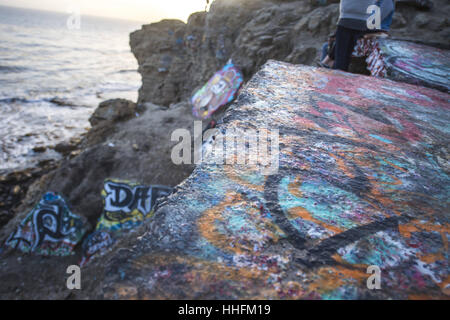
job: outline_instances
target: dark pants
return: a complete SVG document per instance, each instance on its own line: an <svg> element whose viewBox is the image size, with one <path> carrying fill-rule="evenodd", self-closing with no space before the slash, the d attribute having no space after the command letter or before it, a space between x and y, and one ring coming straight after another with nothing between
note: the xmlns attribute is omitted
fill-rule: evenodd
<svg viewBox="0 0 450 320"><path fill-rule="evenodd" d="M335 54L335 62L333 68L345 71L348 71L353 51L358 39L362 37L366 33L365 31L355 30L339 26L338 25L336 33Z"/></svg>
<svg viewBox="0 0 450 320"><path fill-rule="evenodd" d="M323 44L322 49L321 57L320 61L323 61L328 54L328 42L327 42Z"/></svg>

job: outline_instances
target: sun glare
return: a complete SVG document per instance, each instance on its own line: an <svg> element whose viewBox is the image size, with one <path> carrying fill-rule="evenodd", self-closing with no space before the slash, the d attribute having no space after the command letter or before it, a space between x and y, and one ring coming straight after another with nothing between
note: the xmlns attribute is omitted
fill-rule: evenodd
<svg viewBox="0 0 450 320"><path fill-rule="evenodd" d="M114 0L116 1L105 0L95 1L94 6L90 0L82 0L79 1L82 11L89 11L90 7L97 12L97 15L101 14L106 16L143 21L154 21L167 18L172 19L178 19L186 21L191 13L204 10L206 5L206 0L137 0ZM105 4L100 5L101 1Z"/></svg>
<svg viewBox="0 0 450 320"><path fill-rule="evenodd" d="M191 13L204 10L206 5L206 0L94 0L42 0L38 1L32 0L0 0L0 5L7 5L53 11L67 12L68 8L78 7L82 14L125 19L146 22L154 22L163 19L178 19L186 21Z"/></svg>
<svg viewBox="0 0 450 320"><path fill-rule="evenodd" d="M206 5L206 0L166 0L164 5L162 7L164 8L165 16L177 18L187 22L187 19L191 13L204 10Z"/></svg>

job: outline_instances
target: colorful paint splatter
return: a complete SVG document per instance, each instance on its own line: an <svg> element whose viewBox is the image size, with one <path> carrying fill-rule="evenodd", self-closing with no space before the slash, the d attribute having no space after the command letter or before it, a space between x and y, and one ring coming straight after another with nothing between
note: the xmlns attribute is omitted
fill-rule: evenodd
<svg viewBox="0 0 450 320"><path fill-rule="evenodd" d="M75 214L71 213L65 201L60 194L48 192L42 198L35 208L26 217L6 241L5 245L11 248L17 249L23 252L32 252L43 255L64 256L70 255L75 247L86 232L82 218Z"/></svg>
<svg viewBox="0 0 450 320"><path fill-rule="evenodd" d="M398 81L434 88L446 92L450 92L450 82L449 78L450 70L450 55L449 51L436 48L432 48L422 45L409 42L387 39L373 38L375 39L360 39L355 48L354 56L361 57L367 57L366 61L372 76L383 77Z"/></svg>
<svg viewBox="0 0 450 320"><path fill-rule="evenodd" d="M101 256L113 245L122 234L140 225L146 219L153 215L153 210L158 199L169 195L173 190L173 188L162 186L144 186L133 182L110 179L104 181L104 188L101 193L104 205L104 210L98 221L95 231L87 237L83 244L83 248L84 256L80 266L86 265L93 256Z"/></svg>
<svg viewBox="0 0 450 320"><path fill-rule="evenodd" d="M450 136L450 96L443 92L388 80L316 68L269 61L244 88L237 100L227 111L219 130L255 128L279 129L280 135L280 168L278 173L266 176L243 165L214 165L205 160L156 213L144 234L129 251L120 253L113 259L107 276L104 294L105 298L194 299L381 299L448 299L450 295L449 254L449 219L450 179L447 165ZM370 275L367 271L372 264L381 269L381 290L371 290L366 286Z"/></svg>
<svg viewBox="0 0 450 320"><path fill-rule="evenodd" d="M215 73L205 86L195 93L191 100L193 107L193 113L195 117L202 119L207 119L220 107L233 101L237 92L243 83L243 78L242 74L234 65L230 60L221 70Z"/></svg>

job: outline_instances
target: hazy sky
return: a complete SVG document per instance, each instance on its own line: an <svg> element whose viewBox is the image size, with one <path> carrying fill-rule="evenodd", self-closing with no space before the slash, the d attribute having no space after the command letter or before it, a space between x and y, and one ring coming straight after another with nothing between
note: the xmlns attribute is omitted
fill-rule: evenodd
<svg viewBox="0 0 450 320"><path fill-rule="evenodd" d="M206 2L206 0L37 0L0 0L0 5L4 5L62 12L67 12L72 7L79 8L82 14L110 17L134 20L145 22L157 21L163 18L176 18L186 21L190 13L204 10Z"/></svg>

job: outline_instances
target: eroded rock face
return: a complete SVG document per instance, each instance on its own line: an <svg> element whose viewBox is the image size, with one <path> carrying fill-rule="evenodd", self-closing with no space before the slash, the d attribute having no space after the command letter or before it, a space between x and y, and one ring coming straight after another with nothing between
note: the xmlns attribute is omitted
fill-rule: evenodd
<svg viewBox="0 0 450 320"><path fill-rule="evenodd" d="M192 14L186 25L180 21L166 20L146 26L130 35L130 44L139 64L139 71L142 75L143 85L140 90L139 102L151 102L167 106L171 103L190 97L194 89L204 84L213 73L220 68L231 58L243 69L244 75L248 80L258 67L266 61L267 57L284 59L292 52L290 32L301 16L312 8L308 1L276 1L252 0L243 2L234 0L218 0L213 2L210 11ZM310 50L309 58L301 58L306 62L311 62L315 53Z"/></svg>
<svg viewBox="0 0 450 320"><path fill-rule="evenodd" d="M89 120L92 126L103 125L110 125L116 122L126 120L131 118L135 116L137 112L137 105L131 101L124 99L115 99L111 100L108 100L101 103L90 118Z"/></svg>
<svg viewBox="0 0 450 320"><path fill-rule="evenodd" d="M88 235L92 232L103 210L103 205L101 193L105 179L111 178L140 183L144 185L163 185L173 187L189 176L193 169L193 165L175 165L171 159L172 147L179 141L171 141L171 135L174 130L182 128L191 131L194 124L190 104L182 102L169 109L151 104L137 108L133 102L124 100L114 100L102 104L95 114L96 120L92 122L93 126L76 150L71 152L59 163L57 168L40 178L36 177L13 215L5 217L4 225L0 230L0 245L16 230L19 224L47 191L56 191L62 195L73 213L82 217L85 222L83 227ZM44 258L36 254L23 255L20 251L12 251L0 246L1 261L0 266L0 296L4 299L63 299L73 296L73 292L65 288L65 270L70 265L79 265L82 257L82 247L80 241L75 248L73 256ZM86 286L95 284L103 277L102 266L96 265L91 273L86 275ZM8 179L0 182L12 184ZM120 241L120 247L126 242ZM107 257L98 260L103 262ZM25 191L15 190L20 193ZM3 219L3 212L0 216Z"/></svg>
<svg viewBox="0 0 450 320"><path fill-rule="evenodd" d="M324 299L395 298L448 298L448 238L449 218L444 204L449 195L447 187L450 179L437 157L442 158L442 142L450 140L448 94L439 91L391 81L316 68L270 61L247 84L234 104L228 109L219 130L223 134L235 128L279 130L279 170L266 176L254 167L207 163L215 154L209 153L205 160L156 213L140 232L141 236L133 238L106 263L104 280L92 296L112 299L148 298L153 299L296 299L301 298ZM368 290L368 266L377 266L382 272L382 290ZM246 143L239 153L248 152ZM213 145L220 142L219 133ZM239 142L246 135L238 135Z"/></svg>
<svg viewBox="0 0 450 320"><path fill-rule="evenodd" d="M61 192L70 205L73 212L87 218L93 227L102 211L102 200L100 194L105 179L112 178L127 180L149 185L153 184L175 186L186 178L193 171L193 165L184 165L176 166L171 159L172 148L177 142L171 142L171 133L178 128L192 129L194 124L190 105L186 103L181 103L168 110L159 106L148 104L145 109L136 109L134 102L123 100L115 100L101 104L91 119L93 126L77 150L60 163L58 168L48 174L32 185L21 207L16 210L19 214L0 230L0 241L4 239L47 190Z"/></svg>
<svg viewBox="0 0 450 320"><path fill-rule="evenodd" d="M26 168L10 172L0 172L0 228L7 224L15 215L15 211L20 205L24 199L31 184L50 171L57 167L57 161L49 160L43 160L35 168ZM73 145L67 144L67 145L71 146Z"/></svg>
<svg viewBox="0 0 450 320"><path fill-rule="evenodd" d="M189 98L195 89L204 84L214 72L222 67L230 57L241 68L247 81L269 58L297 64L313 64L320 54L320 49L330 33L334 32L339 13L339 1L317 1L301 0L297 1L253 0L244 1L230 0L215 0L208 13L202 12L193 14L186 24L176 20L166 20L146 26L130 35L131 48L138 61L143 83L139 93L139 102L151 102L165 106ZM435 0L433 10L423 12L410 5L399 5L395 15L391 34L393 38L421 42L448 49L448 39L450 35L450 24L447 14L450 4L445 0Z"/></svg>

